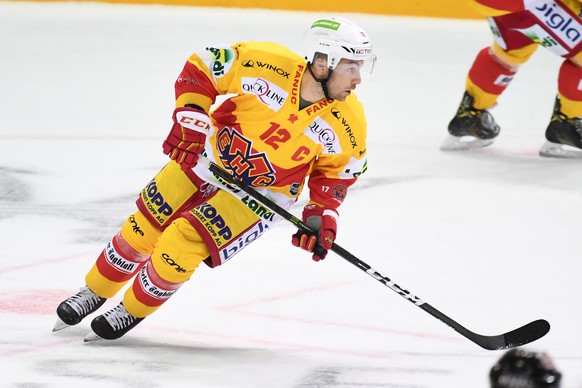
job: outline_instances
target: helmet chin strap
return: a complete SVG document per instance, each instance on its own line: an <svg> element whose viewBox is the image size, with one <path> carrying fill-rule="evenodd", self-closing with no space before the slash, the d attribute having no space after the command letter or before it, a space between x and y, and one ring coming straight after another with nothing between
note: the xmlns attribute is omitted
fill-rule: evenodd
<svg viewBox="0 0 582 388"><path fill-rule="evenodd" d="M328 100L332 100L333 99L329 96L327 83L330 77L333 70L331 69L327 69L329 70L328 74L326 78L318 78L314 73L312 69L313 64L309 63L308 69L311 75L314 79L316 81L320 83L321 84L324 95Z"/></svg>

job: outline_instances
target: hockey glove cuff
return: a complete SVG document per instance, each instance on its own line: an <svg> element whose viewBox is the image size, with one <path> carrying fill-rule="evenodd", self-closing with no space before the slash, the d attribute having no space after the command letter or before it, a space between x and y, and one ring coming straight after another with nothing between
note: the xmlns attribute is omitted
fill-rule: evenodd
<svg viewBox="0 0 582 388"><path fill-rule="evenodd" d="M313 204L305 207L303 213L303 221L313 229L314 233L310 235L299 230L292 236L292 245L313 253L312 260L317 261L325 259L328 251L331 248L337 233L337 219L340 217L335 209L323 208Z"/></svg>
<svg viewBox="0 0 582 388"><path fill-rule="evenodd" d="M175 109L173 116L174 123L170 132L163 144L163 152L167 155L181 165L182 170L187 171L196 165L200 154L204 149L204 144L212 126L209 116L204 111L186 106Z"/></svg>

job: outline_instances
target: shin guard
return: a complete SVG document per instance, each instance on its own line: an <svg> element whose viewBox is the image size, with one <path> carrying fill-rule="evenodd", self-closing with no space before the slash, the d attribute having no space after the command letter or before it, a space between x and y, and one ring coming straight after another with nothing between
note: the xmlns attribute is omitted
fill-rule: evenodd
<svg viewBox="0 0 582 388"><path fill-rule="evenodd" d="M468 92L474 99L474 108L481 110L488 109L495 105L499 96L500 96L512 80L517 71L517 67L511 67L504 64L493 55L489 48L484 48L477 56L468 74L466 87Z"/></svg>
<svg viewBox="0 0 582 388"><path fill-rule="evenodd" d="M101 297L110 298L114 296L125 284L130 279L134 276L149 257L149 255L138 252L127 243L119 231L107 245L89 272L86 277L86 283L92 291Z"/></svg>
<svg viewBox="0 0 582 388"><path fill-rule="evenodd" d="M184 283L172 283L162 278L155 269L150 260L140 271L138 275L134 280L132 285L125 293L123 302L128 312L133 315L140 318L146 317L155 311L175 293Z"/></svg>
<svg viewBox="0 0 582 388"><path fill-rule="evenodd" d="M203 240L187 219L179 218L168 226L156 245L150 259L133 281L132 285L124 295L124 304L129 312L136 317L144 317L152 313L173 295L181 285L189 279L203 260L209 256L209 252Z"/></svg>

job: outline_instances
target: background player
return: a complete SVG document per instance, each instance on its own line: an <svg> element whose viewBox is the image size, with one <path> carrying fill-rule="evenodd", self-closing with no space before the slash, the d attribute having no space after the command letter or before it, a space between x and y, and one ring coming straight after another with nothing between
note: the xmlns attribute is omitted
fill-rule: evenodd
<svg viewBox="0 0 582 388"><path fill-rule="evenodd" d="M500 129L489 111L497 102L498 98L508 86L521 65L525 63L540 45L565 58L559 70L558 81L558 91L553 112L545 134L547 140L540 150L539 155L549 157L582 157L582 25L580 0L471 0L471 4L486 16L491 28L494 40L493 45L480 51L470 69L466 82L466 89L457 112L448 127L449 136L442 145L441 150L454 150L488 146L492 144Z"/></svg>

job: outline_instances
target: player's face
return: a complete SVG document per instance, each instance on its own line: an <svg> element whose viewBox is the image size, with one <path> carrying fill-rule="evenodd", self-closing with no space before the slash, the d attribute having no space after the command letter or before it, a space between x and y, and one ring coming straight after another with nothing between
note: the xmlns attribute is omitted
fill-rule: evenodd
<svg viewBox="0 0 582 388"><path fill-rule="evenodd" d="M328 93L330 98L341 101L344 101L362 80L360 71L364 61L358 61L345 59L341 59L335 69L334 69L328 82Z"/></svg>

